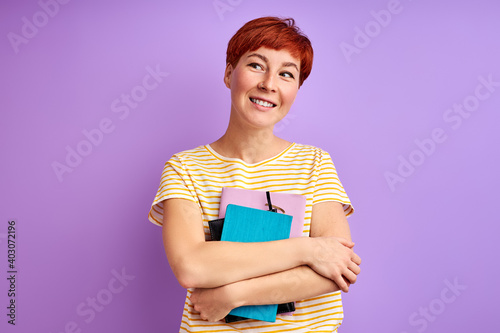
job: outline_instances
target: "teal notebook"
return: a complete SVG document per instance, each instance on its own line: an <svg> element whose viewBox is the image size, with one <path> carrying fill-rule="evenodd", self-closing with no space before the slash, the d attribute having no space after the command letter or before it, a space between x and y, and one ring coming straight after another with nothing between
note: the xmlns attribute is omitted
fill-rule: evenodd
<svg viewBox="0 0 500 333"><path fill-rule="evenodd" d="M248 242L261 242L285 239L289 238L292 220L292 216L279 213L229 204L226 210L224 225L222 232L221 241ZM270 322L275 322L278 304L260 305L244 306L233 309L229 314L246 318L260 320Z"/></svg>

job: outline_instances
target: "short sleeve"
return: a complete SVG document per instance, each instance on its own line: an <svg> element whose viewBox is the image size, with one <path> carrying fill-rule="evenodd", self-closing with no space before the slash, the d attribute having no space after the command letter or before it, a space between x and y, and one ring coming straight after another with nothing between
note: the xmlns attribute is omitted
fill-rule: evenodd
<svg viewBox="0 0 500 333"><path fill-rule="evenodd" d="M149 221L160 226L162 225L164 208L163 210L163 201L167 199L176 198L186 199L197 203L198 202L194 194L195 192L191 181L188 174L178 156L174 155L165 165L161 177L160 185L153 202L148 217Z"/></svg>
<svg viewBox="0 0 500 333"><path fill-rule="evenodd" d="M346 216L350 216L354 211L353 207L349 199L339 178L333 162L330 155L326 152L322 151L318 174L318 178L314 188L313 205L320 202L329 201L335 201L340 202L343 206L344 212Z"/></svg>

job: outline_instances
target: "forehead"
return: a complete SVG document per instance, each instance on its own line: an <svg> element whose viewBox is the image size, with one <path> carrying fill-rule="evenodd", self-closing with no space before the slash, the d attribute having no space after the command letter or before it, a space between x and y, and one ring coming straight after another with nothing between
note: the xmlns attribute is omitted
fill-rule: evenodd
<svg viewBox="0 0 500 333"><path fill-rule="evenodd" d="M275 65L280 65L293 63L300 69L300 59L292 55L289 51L285 49L277 50L265 47L260 47L258 50L249 51L242 55L239 62L246 61L250 58L259 58L264 61L268 62Z"/></svg>

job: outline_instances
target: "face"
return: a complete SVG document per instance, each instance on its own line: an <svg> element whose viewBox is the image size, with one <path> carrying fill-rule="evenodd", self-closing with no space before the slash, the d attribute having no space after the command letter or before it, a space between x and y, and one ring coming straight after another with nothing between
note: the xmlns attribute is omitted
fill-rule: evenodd
<svg viewBox="0 0 500 333"><path fill-rule="evenodd" d="M287 50L275 50L262 47L257 50L244 53L234 68L229 64L227 65L224 80L227 87L231 89L231 121L236 121L241 126L249 126L253 128L273 128L275 124L285 117L294 101L299 88L299 78L300 60L291 56Z"/></svg>

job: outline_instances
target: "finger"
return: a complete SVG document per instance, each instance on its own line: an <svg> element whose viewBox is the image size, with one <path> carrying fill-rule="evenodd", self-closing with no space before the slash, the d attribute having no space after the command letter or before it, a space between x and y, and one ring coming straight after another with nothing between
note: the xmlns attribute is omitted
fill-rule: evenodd
<svg viewBox="0 0 500 333"><path fill-rule="evenodd" d="M191 301L192 301L197 298L197 296L199 293L197 288L195 288L191 293L190 297Z"/></svg>
<svg viewBox="0 0 500 333"><path fill-rule="evenodd" d="M342 277L346 283L349 288L351 284L349 280L347 280L343 275Z"/></svg>
<svg viewBox="0 0 500 333"><path fill-rule="evenodd" d="M337 285L342 291L347 293L349 288L349 287L345 280L343 276L339 276L341 277L337 277L334 281Z"/></svg>
<svg viewBox="0 0 500 333"><path fill-rule="evenodd" d="M353 272L350 270L346 270L346 272L342 275L352 284L354 284L355 283L357 279L357 275Z"/></svg>
<svg viewBox="0 0 500 333"><path fill-rule="evenodd" d="M351 258L352 261L358 265L362 264L361 263L361 259L357 254L353 252L353 254Z"/></svg>
<svg viewBox="0 0 500 333"><path fill-rule="evenodd" d="M351 241L342 237L335 237L341 244L347 247L351 248L355 245L354 242Z"/></svg>
<svg viewBox="0 0 500 333"><path fill-rule="evenodd" d="M358 265L353 262L352 262L348 265L348 269L353 272L353 273L357 275L360 274L361 269Z"/></svg>

